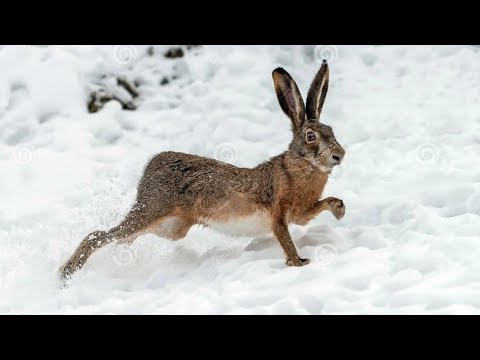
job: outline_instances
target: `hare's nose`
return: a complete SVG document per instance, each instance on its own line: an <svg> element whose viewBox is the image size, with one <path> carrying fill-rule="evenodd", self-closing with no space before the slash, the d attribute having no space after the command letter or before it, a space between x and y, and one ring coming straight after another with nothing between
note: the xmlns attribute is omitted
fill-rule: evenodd
<svg viewBox="0 0 480 360"><path fill-rule="evenodd" d="M333 153L335 154L332 154L332 159L336 165L340 164L343 158L344 154L337 153Z"/></svg>

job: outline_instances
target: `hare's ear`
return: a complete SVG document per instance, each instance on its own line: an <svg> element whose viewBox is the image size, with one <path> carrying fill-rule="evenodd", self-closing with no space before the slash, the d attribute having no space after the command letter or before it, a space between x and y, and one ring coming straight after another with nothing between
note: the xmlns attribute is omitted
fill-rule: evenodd
<svg viewBox="0 0 480 360"><path fill-rule="evenodd" d="M328 65L326 60L323 60L322 66L315 77L312 83L308 93L306 105L306 112L308 120L319 120L325 99L328 90L329 80L329 70Z"/></svg>
<svg viewBox="0 0 480 360"><path fill-rule="evenodd" d="M293 78L282 68L277 68L272 73L275 89L279 103L282 109L292 122L294 131L301 129L305 119L305 105L299 90Z"/></svg>

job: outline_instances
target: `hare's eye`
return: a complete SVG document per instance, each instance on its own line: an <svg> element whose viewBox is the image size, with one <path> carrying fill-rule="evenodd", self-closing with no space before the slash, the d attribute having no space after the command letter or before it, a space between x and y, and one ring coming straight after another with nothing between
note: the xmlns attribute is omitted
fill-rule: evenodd
<svg viewBox="0 0 480 360"><path fill-rule="evenodd" d="M309 133L308 131L306 137L307 143L311 143L315 141L317 138L317 134L314 132L310 131Z"/></svg>

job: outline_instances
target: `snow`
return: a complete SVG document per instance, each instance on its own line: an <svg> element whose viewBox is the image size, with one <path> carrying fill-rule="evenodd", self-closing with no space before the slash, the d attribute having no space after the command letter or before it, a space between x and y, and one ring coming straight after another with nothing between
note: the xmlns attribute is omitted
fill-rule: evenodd
<svg viewBox="0 0 480 360"><path fill-rule="evenodd" d="M0 51L0 198L0 313L121 314L353 314L480 313L480 168L477 161L480 150L480 49L472 46L203 46L186 51L185 57L173 60L162 57L168 46L154 46L153 56L147 55L148 46L27 46L1 46ZM282 114L273 89L271 71L281 65L294 76L304 96L323 58L329 60L331 74L329 91L321 119L333 127L337 139L348 151L341 167L331 176L324 195L343 199L348 210L341 222L324 212L306 227L291 226L291 232L301 256L313 259L310 265L300 268L285 267L281 246L271 237L236 239L209 229L193 228L186 238L175 243L148 234L136 240L131 247L109 245L93 255L85 267L74 276L67 289L60 289L56 271L88 233L116 226L132 205L143 166L155 153L171 150L212 157L241 166L253 166L285 150L291 138L289 120ZM125 112L117 101L111 101L98 113L88 114L86 104L91 90L112 80L116 74L139 82L138 110Z"/></svg>

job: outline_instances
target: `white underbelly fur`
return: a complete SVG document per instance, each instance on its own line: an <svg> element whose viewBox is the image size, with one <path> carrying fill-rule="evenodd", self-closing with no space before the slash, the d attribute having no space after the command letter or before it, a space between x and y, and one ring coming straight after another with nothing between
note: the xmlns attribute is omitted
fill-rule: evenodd
<svg viewBox="0 0 480 360"><path fill-rule="evenodd" d="M229 220L225 222L218 222L211 220L206 220L205 223L208 227L225 234L232 236L246 236L253 237L265 235L271 232L271 224L269 216L264 212L257 212L253 214L245 217Z"/></svg>

